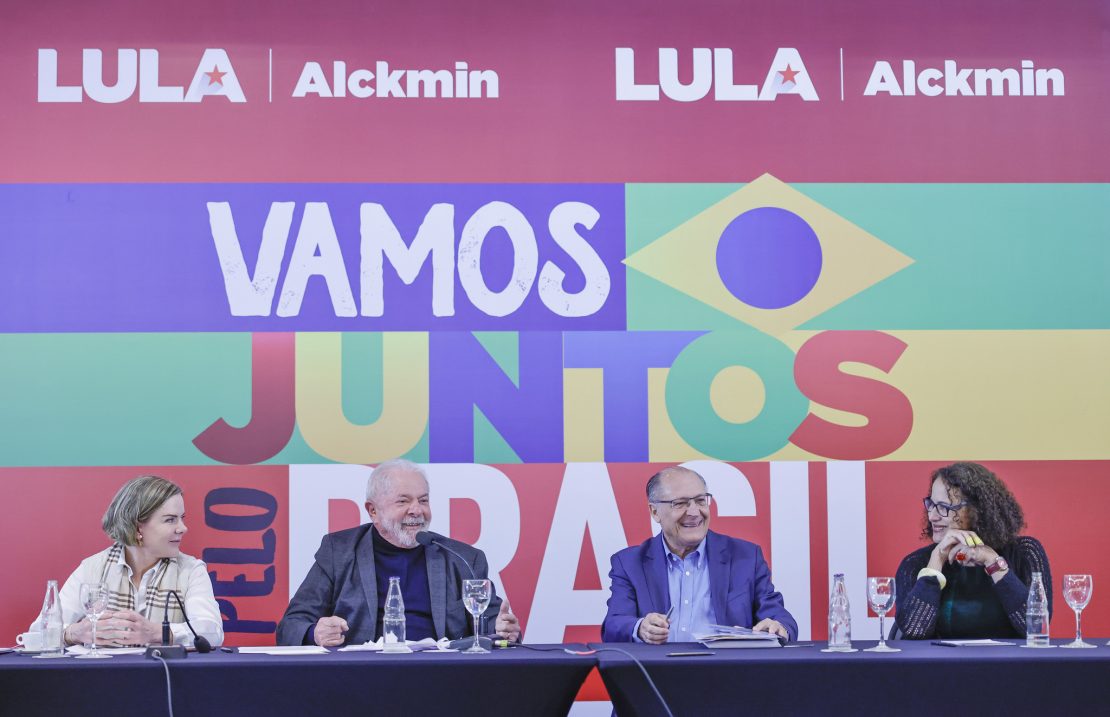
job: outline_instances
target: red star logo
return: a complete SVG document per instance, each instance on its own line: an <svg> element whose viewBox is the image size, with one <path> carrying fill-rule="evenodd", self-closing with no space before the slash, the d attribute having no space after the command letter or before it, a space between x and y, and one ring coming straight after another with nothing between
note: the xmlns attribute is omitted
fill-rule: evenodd
<svg viewBox="0 0 1110 717"><path fill-rule="evenodd" d="M209 86L216 84L223 86L222 77L228 73L218 71L218 66L214 65L213 70L205 73L209 79Z"/></svg>
<svg viewBox="0 0 1110 717"><path fill-rule="evenodd" d="M795 83L795 77L800 71L791 69L790 65L788 64L785 70L779 71L778 72L782 78L782 83Z"/></svg>

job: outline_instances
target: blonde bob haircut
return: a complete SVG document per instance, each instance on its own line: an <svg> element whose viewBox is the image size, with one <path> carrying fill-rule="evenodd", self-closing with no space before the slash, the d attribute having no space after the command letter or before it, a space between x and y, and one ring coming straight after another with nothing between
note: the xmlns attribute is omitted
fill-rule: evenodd
<svg viewBox="0 0 1110 717"><path fill-rule="evenodd" d="M120 488L108 507L102 519L102 529L114 541L127 546L137 545L137 530L139 524L149 519L157 509L172 497L182 494L181 488L169 480L153 475L145 475L132 479Z"/></svg>

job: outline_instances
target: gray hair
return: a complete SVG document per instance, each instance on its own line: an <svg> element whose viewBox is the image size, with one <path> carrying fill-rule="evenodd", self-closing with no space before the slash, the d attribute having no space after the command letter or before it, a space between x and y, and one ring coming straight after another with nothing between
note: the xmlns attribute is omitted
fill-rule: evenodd
<svg viewBox="0 0 1110 717"><path fill-rule="evenodd" d="M377 497L382 495L390 486L392 477L398 473L415 473L419 475L428 483L427 473L417 464L405 459L397 458L380 463L372 472L368 480L366 490L366 501L371 502Z"/></svg>
<svg viewBox="0 0 1110 717"><path fill-rule="evenodd" d="M660 485L663 479L668 476L683 473L693 474L701 481L704 488L706 485L705 479L699 474L691 469L681 466L673 466L662 469L652 476L648 481L646 487L647 498L649 502L658 502L660 499Z"/></svg>
<svg viewBox="0 0 1110 717"><path fill-rule="evenodd" d="M102 519L102 529L114 541L129 547L137 544L137 529L139 524L149 519L158 508L171 498L182 494L181 488L169 480L153 475L145 475L132 479L120 488L108 507Z"/></svg>

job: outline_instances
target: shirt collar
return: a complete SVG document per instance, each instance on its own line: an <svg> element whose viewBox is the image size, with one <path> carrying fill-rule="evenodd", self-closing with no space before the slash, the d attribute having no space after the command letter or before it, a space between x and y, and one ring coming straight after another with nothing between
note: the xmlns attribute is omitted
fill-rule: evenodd
<svg viewBox="0 0 1110 717"><path fill-rule="evenodd" d="M119 553L116 563L120 570L121 570L129 576L133 574L132 567L126 562L126 548L123 548ZM144 576L153 572L161 563L164 558L155 563L144 575ZM178 558L168 558L172 562L178 562Z"/></svg>
<svg viewBox="0 0 1110 717"><path fill-rule="evenodd" d="M675 562L681 563L684 560L670 549L662 533L659 534L668 564ZM687 555L687 558L693 557L696 566L700 566L701 562L701 558L705 555L705 546L708 535L699 543L696 549Z"/></svg>

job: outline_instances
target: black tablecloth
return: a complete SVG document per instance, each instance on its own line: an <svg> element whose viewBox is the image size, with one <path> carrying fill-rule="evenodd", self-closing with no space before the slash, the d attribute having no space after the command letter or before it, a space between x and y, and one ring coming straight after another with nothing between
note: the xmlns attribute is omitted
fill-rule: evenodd
<svg viewBox="0 0 1110 717"><path fill-rule="evenodd" d="M595 658L514 648L481 655L450 653L419 653L404 655L357 652L294 656L212 653L169 662L175 717L233 715L280 717L405 714L412 715L566 715L587 673L596 664ZM110 717L159 717L167 715L165 672L162 663L139 656L118 656L105 660L37 660L25 655L0 654L0 715L71 717L86 715Z"/></svg>
<svg viewBox="0 0 1110 717"><path fill-rule="evenodd" d="M645 666L676 716L872 714L915 715L1097 715L1110 703L1110 649L1102 638L1095 650L1028 650L1017 647L949 648L922 642L893 642L902 653L820 653L821 645L775 649L718 650L706 657L667 657L669 652L705 650L699 645L605 645L633 653ZM170 662L175 716L241 714L281 717L288 715L565 715L589 670L597 663L619 716L651 717L665 714L635 664L623 654L605 651L586 657L516 648L479 656L429 653L396 656L371 653L330 653L326 655L284 656L213 653ZM138 656L118 656L108 660L36 660L24 655L0 654L0 715L45 715L67 717L85 714L153 717L167 714L165 674L161 663Z"/></svg>
<svg viewBox="0 0 1110 717"><path fill-rule="evenodd" d="M899 653L821 653L824 644L773 649L717 649L712 657L667 657L668 652L706 650L699 645L606 645L629 651L643 663L676 717L723 715L905 715L982 717L986 715L1104 715L1110 707L1110 648L1103 637L1095 650L1029 649L1014 647L942 647L921 640L888 643L903 650ZM607 651L598 653L600 672L619 716L652 717L665 714L638 668L624 655ZM875 642L858 642L856 647L872 647Z"/></svg>

